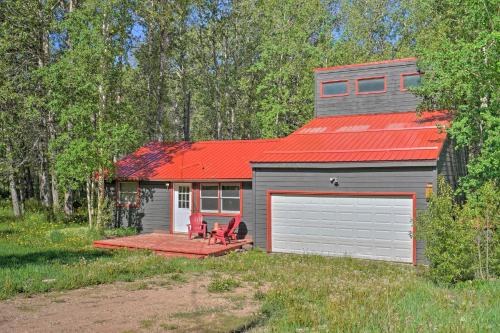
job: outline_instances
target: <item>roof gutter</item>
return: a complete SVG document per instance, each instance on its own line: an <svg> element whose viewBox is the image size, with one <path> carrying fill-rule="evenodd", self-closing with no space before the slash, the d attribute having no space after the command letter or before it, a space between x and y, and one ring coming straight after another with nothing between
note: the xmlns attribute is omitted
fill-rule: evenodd
<svg viewBox="0 0 500 333"><path fill-rule="evenodd" d="M248 182L252 181L252 178L230 178L226 179L222 178L216 178L210 179L212 178L200 179L158 179L136 178L128 178L124 177L126 178L116 178L116 180L121 181L137 181L160 182L168 182L179 183L202 182L208 182L206 183L213 182Z"/></svg>
<svg viewBox="0 0 500 333"><path fill-rule="evenodd" d="M432 160L399 161L366 162L291 162L251 162L252 168L304 168L327 169L354 168L370 168L393 167L435 167L438 161L434 159Z"/></svg>

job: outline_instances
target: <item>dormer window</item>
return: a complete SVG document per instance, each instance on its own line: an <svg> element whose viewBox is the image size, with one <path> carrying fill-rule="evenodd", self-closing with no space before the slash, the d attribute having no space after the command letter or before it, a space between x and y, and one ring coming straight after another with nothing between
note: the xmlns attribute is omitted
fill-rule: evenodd
<svg viewBox="0 0 500 333"><path fill-rule="evenodd" d="M400 83L400 90L402 91L406 91L410 88L419 86L421 82L421 74L417 72L415 73L405 73L401 74Z"/></svg>
<svg viewBox="0 0 500 333"><path fill-rule="evenodd" d="M321 91L320 94L322 98L335 97L342 96L346 96L349 94L348 91L348 80L336 80L332 81L325 81L321 82L321 86L320 87Z"/></svg>
<svg viewBox="0 0 500 333"><path fill-rule="evenodd" d="M377 77L360 78L356 80L356 95L369 94L380 94L386 92L386 76L379 76Z"/></svg>

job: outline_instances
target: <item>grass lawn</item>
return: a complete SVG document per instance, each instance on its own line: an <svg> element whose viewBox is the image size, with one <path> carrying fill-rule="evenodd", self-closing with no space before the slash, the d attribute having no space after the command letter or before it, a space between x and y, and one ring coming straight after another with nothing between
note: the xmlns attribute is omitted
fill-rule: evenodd
<svg viewBox="0 0 500 333"><path fill-rule="evenodd" d="M452 287L438 286L430 282L412 266L341 258L328 258L316 256L286 255L269 255L260 251L252 251L203 260L167 259L139 251L112 251L92 249L91 241L102 236L78 225L51 224L44 221L43 215L32 213L22 220L13 220L6 209L0 211L0 299L10 298L18 294L26 295L54 290L71 289L121 280L130 281L161 274L172 273L183 276L198 272L218 272L207 287L210 292L229 292L245 284L255 286L254 297L263 303L255 332L348 332L352 331L373 332L387 331L394 332L436 331L441 332L500 332L500 285L497 281L465 283Z"/></svg>

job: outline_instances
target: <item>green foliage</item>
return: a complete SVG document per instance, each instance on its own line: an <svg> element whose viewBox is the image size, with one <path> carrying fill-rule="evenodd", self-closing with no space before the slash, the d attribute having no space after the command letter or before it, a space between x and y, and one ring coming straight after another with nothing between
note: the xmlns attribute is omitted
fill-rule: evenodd
<svg viewBox="0 0 500 333"><path fill-rule="evenodd" d="M211 281L207 287L209 292L215 293L228 292L233 290L241 285L240 282L233 278L224 278L218 277Z"/></svg>
<svg viewBox="0 0 500 333"><path fill-rule="evenodd" d="M109 227L111 228L103 229L102 231L103 235L107 238L120 237L136 235L138 232L136 228L130 227L121 227L117 228L113 227Z"/></svg>
<svg viewBox="0 0 500 333"><path fill-rule="evenodd" d="M263 137L280 137L288 134L312 118L314 103L314 88L312 70L322 64L330 40L329 29L329 17L325 4L320 1L300 1L300 4L288 1L268 1L256 10L260 13L258 22L263 30L256 48L258 55L257 61L251 66L251 70L259 79L256 89L256 98L257 120ZM299 5L301 10L296 10Z"/></svg>
<svg viewBox="0 0 500 333"><path fill-rule="evenodd" d="M418 237L425 241L425 254L430 262L430 275L433 280L446 283L454 283L474 278L474 269L473 265L474 259L474 233L469 221L460 219L460 206L455 203L451 187L443 178L439 178L438 187L438 194L431 197L427 210L419 215Z"/></svg>
<svg viewBox="0 0 500 333"><path fill-rule="evenodd" d="M52 143L52 149L57 153L56 168L60 184L67 187L79 188L98 170L108 169L112 172L112 158L126 152L136 145L137 131L133 124L135 118L127 101L120 96L123 92L124 76L128 69L128 65L117 58L127 51L127 29L131 22L130 12L116 10L124 4L118 1L104 3L97 1L87 1L79 9L60 22L57 28L66 31L70 40L70 47L62 48L58 60L47 69L44 77L47 85L51 87L49 95L51 109L58 117L61 133Z"/></svg>
<svg viewBox="0 0 500 333"><path fill-rule="evenodd" d="M469 195L467 202L464 206L462 212L461 220L469 221L475 232L475 241L476 245L475 254L475 263L474 267L479 278L489 278L495 276L500 276L500 203L500 190L494 182L489 181L477 190Z"/></svg>
<svg viewBox="0 0 500 333"><path fill-rule="evenodd" d="M489 179L500 179L500 113L499 92L500 80L498 64L498 55L500 54L499 35L500 20L498 14L498 2L491 0L472 0L464 1L445 0L441 1L421 1L416 8L421 11L424 23L418 43L419 66L425 74L422 87L416 92L425 98L420 108L424 110L442 109L447 110L455 116L449 133L456 142L458 147L466 148L471 156L468 165L468 176L461 180L463 192L471 193Z"/></svg>
<svg viewBox="0 0 500 333"><path fill-rule="evenodd" d="M41 203L39 200L33 198L26 200L24 203L24 209L26 212L37 213L44 212L47 210L46 209Z"/></svg>
<svg viewBox="0 0 500 333"><path fill-rule="evenodd" d="M500 192L497 186L492 182L486 183L476 192L468 196L466 205L462 206L455 202L451 188L443 178L439 178L439 193L430 199L428 210L419 215L419 237L426 242L426 256L430 261L430 276L435 281L447 283L454 283L475 278L489 278L498 275L499 252L498 247L500 215L499 201Z"/></svg>

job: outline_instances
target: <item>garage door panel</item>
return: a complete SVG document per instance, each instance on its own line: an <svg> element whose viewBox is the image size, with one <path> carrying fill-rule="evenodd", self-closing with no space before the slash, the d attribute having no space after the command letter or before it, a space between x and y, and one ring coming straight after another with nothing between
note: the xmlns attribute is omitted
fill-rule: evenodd
<svg viewBox="0 0 500 333"><path fill-rule="evenodd" d="M289 249L287 245L284 243L282 248L278 247L274 248L276 252L282 252L304 254L314 254L336 256L348 256L353 257L352 253L356 253L356 258L369 259L383 260L396 261L394 260L400 258L404 259L405 252L396 252L392 249L384 248L374 254L372 248L357 247L346 245L339 245L333 248L322 244L306 244L300 248ZM398 261L403 261L401 260L395 260Z"/></svg>
<svg viewBox="0 0 500 333"><path fill-rule="evenodd" d="M278 252L301 253L311 253L327 255L344 255L361 258L411 262L413 242L409 235L412 228L413 200L408 197L393 197L306 195L271 195L271 231L272 251Z"/></svg>

